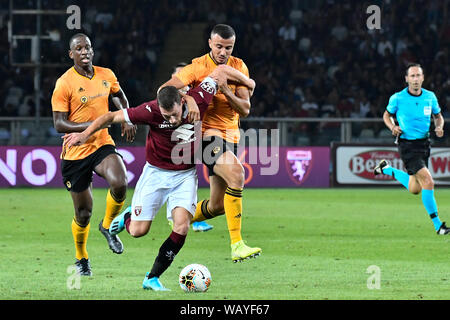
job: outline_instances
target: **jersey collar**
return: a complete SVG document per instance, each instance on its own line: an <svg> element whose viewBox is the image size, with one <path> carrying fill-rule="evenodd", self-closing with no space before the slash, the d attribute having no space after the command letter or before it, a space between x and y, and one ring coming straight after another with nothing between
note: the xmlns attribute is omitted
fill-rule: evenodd
<svg viewBox="0 0 450 320"><path fill-rule="evenodd" d="M96 75L95 66L93 66L93 74L92 78L90 78L86 76L79 73L74 66L72 67L76 74L80 75L82 77L86 78L90 80L94 79L95 75Z"/></svg>
<svg viewBox="0 0 450 320"><path fill-rule="evenodd" d="M406 91L410 96L415 97L419 97L423 94L423 90L421 87L421 93L418 95L416 95L412 93L409 91L409 86L408 88L407 86Z"/></svg>
<svg viewBox="0 0 450 320"><path fill-rule="evenodd" d="M211 56L211 52L210 51L207 55L210 61L216 66L218 66L218 65ZM231 56L230 56L227 61L226 65L229 65Z"/></svg>

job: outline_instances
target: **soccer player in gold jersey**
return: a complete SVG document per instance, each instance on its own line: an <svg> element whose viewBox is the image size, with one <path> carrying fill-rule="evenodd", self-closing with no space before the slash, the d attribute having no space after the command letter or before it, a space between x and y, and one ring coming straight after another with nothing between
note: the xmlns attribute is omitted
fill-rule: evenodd
<svg viewBox="0 0 450 320"><path fill-rule="evenodd" d="M86 144L68 149L63 146L61 157L61 167L64 183L72 198L75 212L72 224L72 232L75 245L76 266L79 274L87 276L92 275L87 249L87 240L90 228L90 219L92 214L93 200L91 183L94 172L107 181L109 185L106 200L106 210L105 215L99 226L99 230L105 237L111 250L115 253L119 254L123 252L123 244L117 236L111 236L108 231L111 222L120 212L126 197L127 182L126 169L120 154L116 151L115 144L106 127L92 136ZM98 117L109 112L108 98L112 95L112 102L119 109L128 108L128 101L114 73L109 69L92 65L94 53L90 39L84 34L78 33L71 38L69 44L69 57L74 61L74 66L69 69L57 80L52 97L52 106L54 125L56 130L61 133L82 132ZM124 124L122 128L122 135L126 135L128 141L133 141L137 127Z"/></svg>

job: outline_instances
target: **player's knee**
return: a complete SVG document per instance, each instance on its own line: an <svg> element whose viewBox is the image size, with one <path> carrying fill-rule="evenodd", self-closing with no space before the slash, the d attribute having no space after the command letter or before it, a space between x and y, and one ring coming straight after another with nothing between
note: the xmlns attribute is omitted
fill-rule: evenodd
<svg viewBox="0 0 450 320"><path fill-rule="evenodd" d="M430 190L434 189L434 179L433 181L432 177L429 177L426 182L426 189Z"/></svg>
<svg viewBox="0 0 450 320"><path fill-rule="evenodd" d="M134 238L138 238L143 236L147 233L143 233L138 231L131 231L130 229L130 235Z"/></svg>
<svg viewBox="0 0 450 320"><path fill-rule="evenodd" d="M92 215L92 210L88 208L77 208L75 215L76 215L76 221L78 225L82 226L86 226L89 224L91 215Z"/></svg>
<svg viewBox="0 0 450 320"><path fill-rule="evenodd" d="M122 202L126 197L127 185L126 178L125 180L121 179L115 179L110 185L110 191L113 198L118 202Z"/></svg>
<svg viewBox="0 0 450 320"><path fill-rule="evenodd" d="M229 178L229 184L228 182L229 187L234 188L242 188L244 187L245 175L245 171L242 165L240 164L235 164L237 165L233 165L233 167L230 172Z"/></svg>
<svg viewBox="0 0 450 320"><path fill-rule="evenodd" d="M146 230L139 228L131 228L130 226L129 233L132 237L137 238L141 237L147 234L148 230Z"/></svg>
<svg viewBox="0 0 450 320"><path fill-rule="evenodd" d="M175 232L182 235L186 235L188 233L190 226L190 224L188 220L187 221L180 223L174 223L173 230Z"/></svg>
<svg viewBox="0 0 450 320"><path fill-rule="evenodd" d="M432 177L431 176L427 176L427 177L421 179L421 187L424 189L430 190L434 189L434 181Z"/></svg>

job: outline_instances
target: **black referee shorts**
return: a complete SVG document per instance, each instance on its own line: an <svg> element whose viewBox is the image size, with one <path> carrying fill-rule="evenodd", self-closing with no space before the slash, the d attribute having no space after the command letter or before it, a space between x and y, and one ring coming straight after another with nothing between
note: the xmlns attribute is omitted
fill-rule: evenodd
<svg viewBox="0 0 450 320"><path fill-rule="evenodd" d="M63 178L63 182L67 190L70 191L79 193L89 188L93 177L94 168L104 160L109 154L117 154L122 157L113 145L104 145L84 159L76 160L61 160L61 169Z"/></svg>
<svg viewBox="0 0 450 320"><path fill-rule="evenodd" d="M228 142L220 137L218 136L209 136L203 138L202 143L202 161L206 166L208 168L209 176L214 176L215 174L213 170L218 158L226 151L232 151L237 157L238 144L236 143Z"/></svg>
<svg viewBox="0 0 450 320"><path fill-rule="evenodd" d="M421 169L425 167L428 168L428 165L430 153L430 141L428 138L415 140L408 140L399 138L398 149L402 160L409 175L414 175Z"/></svg>

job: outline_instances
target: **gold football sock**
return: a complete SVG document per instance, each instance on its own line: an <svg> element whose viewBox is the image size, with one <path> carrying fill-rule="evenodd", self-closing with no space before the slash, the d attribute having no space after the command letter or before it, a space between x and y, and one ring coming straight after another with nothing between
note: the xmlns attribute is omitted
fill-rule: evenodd
<svg viewBox="0 0 450 320"><path fill-rule="evenodd" d="M209 200L203 200L199 202L198 202L196 207L196 211L194 216L192 220L191 219L191 223L198 222L213 218L215 216L212 216L207 207Z"/></svg>
<svg viewBox="0 0 450 320"><path fill-rule="evenodd" d="M125 201L118 202L113 198L111 194L110 189L108 189L108 191L106 199L106 207L105 214L102 225L104 229L109 229L110 226L113 220L120 212L123 206Z"/></svg>
<svg viewBox="0 0 450 320"><path fill-rule="evenodd" d="M215 218L217 216L222 215L226 212L218 212L212 213L208 207L209 201L211 200L203 200L199 202L198 202L196 207L196 211L191 223L203 221L209 219Z"/></svg>
<svg viewBox="0 0 450 320"><path fill-rule="evenodd" d="M82 227L77 224L74 217L72 224L72 232L74 240L76 252L76 259L80 260L80 259L84 258L88 259L87 244L87 240L90 228L90 224L89 223L86 227Z"/></svg>
<svg viewBox="0 0 450 320"><path fill-rule="evenodd" d="M242 204L242 197L243 189L235 189L228 187L226 190L224 198L224 205L226 218L229 232L230 236L231 244L233 244L241 240L242 240L241 231L241 226Z"/></svg>

